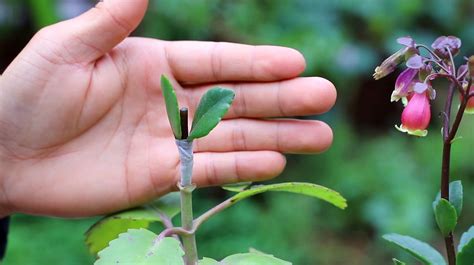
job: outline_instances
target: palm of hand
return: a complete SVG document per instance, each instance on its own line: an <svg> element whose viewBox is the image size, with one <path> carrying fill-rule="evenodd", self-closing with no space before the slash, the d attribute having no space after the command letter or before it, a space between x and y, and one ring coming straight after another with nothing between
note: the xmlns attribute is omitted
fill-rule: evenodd
<svg viewBox="0 0 474 265"><path fill-rule="evenodd" d="M198 185L215 185L242 180L258 180L276 176L283 168L285 161L279 152L316 152L327 148L331 141L331 133L327 126L319 122L306 122L290 120L274 121L247 119L293 115L304 115L327 110L334 103L335 93L330 84L319 79L279 81L297 76L303 69L304 63L298 53L279 47L278 51L288 53L284 59L273 60L268 56L277 50L265 52L249 46L188 42L171 43L148 39L132 38L126 39L109 52L98 56L100 49L76 39L76 43L65 47L55 42L51 30L38 34L0 78L0 151L9 173L3 177L4 211L67 216L79 216L100 214L136 205L175 189L178 172L178 156L166 115L159 83L161 74L165 74L174 81L180 104L189 107L192 113L201 94L213 83L228 81L266 81L267 83L244 84L238 83L226 84L237 91L236 101L225 120L208 138L196 143L195 169L194 180ZM302 90L302 98L286 96L283 89L297 84L313 87L317 86L325 89ZM302 135L297 142L281 141L291 135L289 128L299 130ZM254 98L259 96L273 98L265 104ZM235 60L236 65L225 65L226 60ZM329 95L328 99L316 101L321 95Z"/></svg>

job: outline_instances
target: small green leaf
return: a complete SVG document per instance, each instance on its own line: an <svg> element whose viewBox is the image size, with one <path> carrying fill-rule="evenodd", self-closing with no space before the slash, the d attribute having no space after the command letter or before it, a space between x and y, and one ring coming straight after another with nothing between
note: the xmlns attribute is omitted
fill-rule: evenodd
<svg viewBox="0 0 474 265"><path fill-rule="evenodd" d="M130 229L128 232L120 234L118 238L110 242L110 246L99 252L99 258L93 265L126 264L154 265L159 264L163 264L184 265L183 258L184 253L180 246L180 242L171 237L167 237L159 241L156 241L157 235L150 231L143 229Z"/></svg>
<svg viewBox="0 0 474 265"><path fill-rule="evenodd" d="M235 254L228 257L221 261L221 264L230 265L291 265L292 263L273 257L275 256L265 254L255 253L246 253L242 254Z"/></svg>
<svg viewBox="0 0 474 265"><path fill-rule="evenodd" d="M213 259L209 258L205 258L207 257L204 258L197 263L200 265L219 265L221 264L217 261Z"/></svg>
<svg viewBox="0 0 474 265"><path fill-rule="evenodd" d="M236 94L232 90L220 88L213 88L206 92L203 97L202 97L195 114L193 120L191 131L188 139L190 140L203 137L210 133L210 132L219 122L226 113L230 107Z"/></svg>
<svg viewBox="0 0 474 265"><path fill-rule="evenodd" d="M249 187L252 183L253 182L239 182L241 183L228 184L221 187L222 189L233 192L240 192L244 190Z"/></svg>
<svg viewBox="0 0 474 265"><path fill-rule="evenodd" d="M289 183L283 183L267 185L261 185L252 187L239 193L235 195L231 198L232 202L235 203L239 201L254 195L269 191L275 191L295 193L318 198L328 202L339 208L343 209L347 207L347 203L345 199L337 192L328 188L318 185L310 183L303 183L291 182Z"/></svg>
<svg viewBox="0 0 474 265"><path fill-rule="evenodd" d="M393 260L394 264L395 265L405 265L407 264L401 261L399 261L399 260L394 258Z"/></svg>
<svg viewBox="0 0 474 265"><path fill-rule="evenodd" d="M86 233L86 243L91 254L96 255L101 250L108 246L110 241L118 237L118 235L132 228L147 228L151 222L161 222L162 214L170 218L172 218L180 212L180 199L178 191L162 197L155 201L140 207L135 208L112 214L103 218L93 225Z"/></svg>
<svg viewBox="0 0 474 265"><path fill-rule="evenodd" d="M460 216L462 211L463 205L463 187L461 181L457 180L459 181L454 181L450 183L449 188L449 200L456 210L458 218ZM433 208L441 198L439 191L434 202L433 203Z"/></svg>
<svg viewBox="0 0 474 265"><path fill-rule="evenodd" d="M163 95L165 102L167 114L173 133L176 139L181 139L182 135L181 128L180 116L179 107L176 95L172 85L165 75L161 75L161 87Z"/></svg>
<svg viewBox="0 0 474 265"><path fill-rule="evenodd" d="M448 201L444 199L440 199L440 200L435 201L436 205L434 205L435 218L439 228L441 232L444 236L446 236L455 229L455 228L457 224L457 215L456 210L452 204Z"/></svg>
<svg viewBox="0 0 474 265"><path fill-rule="evenodd" d="M469 230L462 235L460 242L458 246L458 251L456 265L470 265L474 264L474 226L471 226Z"/></svg>
<svg viewBox="0 0 474 265"><path fill-rule="evenodd" d="M384 239L396 245L409 253L427 265L446 265L446 262L441 254L436 250L426 243L423 242L411 237L397 234L388 234L383 236Z"/></svg>

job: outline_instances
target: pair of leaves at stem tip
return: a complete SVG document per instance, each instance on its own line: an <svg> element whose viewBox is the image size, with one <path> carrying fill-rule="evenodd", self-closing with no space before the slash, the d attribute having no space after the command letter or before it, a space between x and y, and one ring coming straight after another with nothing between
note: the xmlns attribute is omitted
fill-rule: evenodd
<svg viewBox="0 0 474 265"><path fill-rule="evenodd" d="M193 119L191 130L187 139L190 141L199 138L203 137L209 134L211 130L215 128L222 118L227 112L234 99L235 94L232 90L220 88L214 88L209 90L204 94L199 103ZM169 80L163 75L161 77L161 87L165 102L167 114L173 133L176 139L182 139L184 134L182 133L180 111L175 91Z"/></svg>

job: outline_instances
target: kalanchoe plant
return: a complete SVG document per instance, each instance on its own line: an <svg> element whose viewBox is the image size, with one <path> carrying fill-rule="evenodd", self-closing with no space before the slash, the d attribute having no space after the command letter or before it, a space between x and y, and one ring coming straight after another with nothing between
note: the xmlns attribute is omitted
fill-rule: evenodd
<svg viewBox="0 0 474 265"><path fill-rule="evenodd" d="M441 116L443 120L442 131L443 147L441 177L441 190L433 203L433 209L436 222L444 239L448 263L437 250L425 243L408 236L393 234L385 235L384 239L393 243L414 256L424 264L435 265L474 265L474 225L462 235L459 245L455 248L453 234L461 214L463 201L463 189L461 181L454 181L450 183L451 146L456 137L460 125L465 113L473 114L474 110L474 89L472 82L474 75L474 56L465 59L464 63L456 69L454 58L460 51L461 40L453 36L441 36L434 41L431 48L422 44L418 44L410 37L399 38L398 43L406 46L387 59L375 69L374 79L379 79L395 71L398 66L404 63L407 68L401 72L396 81L394 90L391 97L391 101L402 101L404 108L401 119L402 124L396 128L411 135L422 137L427 135L431 116L430 101L442 99L437 98L433 83L435 79L443 78L449 80L449 86L437 88L446 90L447 95ZM459 95L460 103L457 109L452 105L457 93ZM405 264L404 262L394 259L394 264ZM428 55L423 55L422 50Z"/></svg>
<svg viewBox="0 0 474 265"><path fill-rule="evenodd" d="M193 159L193 140L206 136L219 122L229 108L234 98L234 91L221 88L214 88L206 92L202 98L194 115L191 129L188 134L188 112L186 108L179 109L178 103L175 92L170 82L166 77L162 75L161 86L166 106L167 114L180 156L180 169L181 177L178 184L179 194L173 193L142 206L107 216L102 219L92 226L86 234L86 242L91 253L97 256L96 265L115 264L168 265L208 265L219 264L234 265L251 264L274 265L287 265L292 263L284 261L273 256L256 251L232 255L225 258L220 262L210 258L204 258L198 261L198 255L195 234L199 227L212 216L246 198L269 191L296 193L324 200L343 210L347 205L346 201L339 193L324 187L310 183L284 183L268 185L251 185L251 183L241 183L222 187L236 194L198 217L193 219L192 193L195 188L192 181ZM164 228L158 235L146 229L153 222L161 222ZM181 227L174 226L172 218L181 212Z"/></svg>

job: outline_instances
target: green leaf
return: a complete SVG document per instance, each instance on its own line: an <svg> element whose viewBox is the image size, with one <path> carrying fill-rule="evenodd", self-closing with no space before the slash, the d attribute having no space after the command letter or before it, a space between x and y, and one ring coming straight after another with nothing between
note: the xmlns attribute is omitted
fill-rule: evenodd
<svg viewBox="0 0 474 265"><path fill-rule="evenodd" d="M469 230L462 235L460 242L458 246L458 251L456 265L470 265L474 264L474 226L471 226Z"/></svg>
<svg viewBox="0 0 474 265"><path fill-rule="evenodd" d="M168 118L174 135L176 139L181 139L182 135L181 129L181 125L179 107L176 95L172 85L165 75L161 75L161 85L162 91L165 101L166 109Z"/></svg>
<svg viewBox="0 0 474 265"><path fill-rule="evenodd" d="M202 97L195 114L193 120L191 131L188 139L190 140L203 137L210 133L211 130L218 124L221 119L226 113L230 107L236 94L232 90L220 88L213 88L206 92L203 97Z"/></svg>
<svg viewBox="0 0 474 265"><path fill-rule="evenodd" d="M441 199L434 202L435 203L434 207L435 217L436 221L441 232L444 236L446 236L455 229L455 228L457 224L457 215L456 210L452 204L448 201L444 199Z"/></svg>
<svg viewBox="0 0 474 265"><path fill-rule="evenodd" d="M200 265L219 265L221 264L217 261L213 259L209 258L204 258L197 263Z"/></svg>
<svg viewBox="0 0 474 265"><path fill-rule="evenodd" d="M388 234L383 236L384 239L396 245L409 253L427 265L446 265L446 262L441 254L436 250L426 243L423 242L411 237L397 234Z"/></svg>
<svg viewBox="0 0 474 265"><path fill-rule="evenodd" d="M459 181L454 181L450 183L449 188L449 200L456 210L458 218L460 216L462 211L463 205L463 187L461 181L457 180ZM434 202L433 203L433 208L441 198L439 191Z"/></svg>
<svg viewBox="0 0 474 265"><path fill-rule="evenodd" d="M228 184L220 187L222 188L222 189L233 192L240 192L244 190L249 187L252 183L253 182L239 182L241 183Z"/></svg>
<svg viewBox="0 0 474 265"><path fill-rule="evenodd" d="M312 197L318 198L328 202L339 208L343 209L347 207L347 203L345 199L337 192L328 188L318 185L310 183L303 183L292 182L288 183L283 183L267 185L260 185L252 187L237 194L230 198L234 204L239 201L254 195L269 191L276 191L285 192L296 193Z"/></svg>
<svg viewBox="0 0 474 265"><path fill-rule="evenodd" d="M160 264L165 265L171 264L176 265L184 265L183 258L184 252L180 246L180 242L171 237L167 237L157 242L156 239L157 235L152 232L145 229L130 229L128 232L120 234L118 239L111 241L109 246L103 250L99 252L99 259L93 264L98 265L123 264L158 265Z"/></svg>
<svg viewBox="0 0 474 265"><path fill-rule="evenodd" d="M225 259L221 261L221 264L230 265L291 265L292 263L276 258L274 256L266 254L254 253L245 253L243 254L235 254L225 258Z"/></svg>
<svg viewBox="0 0 474 265"><path fill-rule="evenodd" d="M399 261L399 260L394 258L393 260L394 264L395 265L405 265L407 264L401 261Z"/></svg>
<svg viewBox="0 0 474 265"><path fill-rule="evenodd" d="M140 207L138 207L106 216L93 225L86 233L86 243L91 254L96 255L98 252L106 247L110 241L118 237L118 235L132 228L147 228L151 222L162 222L161 216L164 215L171 218L178 214L180 210L180 200L178 191L167 195L153 202Z"/></svg>

